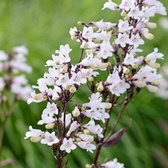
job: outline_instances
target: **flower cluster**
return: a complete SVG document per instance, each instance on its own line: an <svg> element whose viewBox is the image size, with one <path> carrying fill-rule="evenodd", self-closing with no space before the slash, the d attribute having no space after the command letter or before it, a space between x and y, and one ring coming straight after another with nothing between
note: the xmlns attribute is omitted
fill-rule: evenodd
<svg viewBox="0 0 168 168"><path fill-rule="evenodd" d="M3 52L5 51L0 51L0 101L5 97L3 97L5 90L5 89L9 91L10 90L15 96L15 98L21 99L25 101L26 101L32 91L32 89L28 84L28 82L26 78L23 73L30 73L32 70L30 66L26 63L28 51L24 46L17 46L19 47L15 47L8 53Z"/></svg>
<svg viewBox="0 0 168 168"><path fill-rule="evenodd" d="M123 108L127 105L133 96L137 94L144 87L153 92L157 91L161 76L156 72L160 65L156 61L161 58L162 60L163 56L156 47L153 52L145 56L141 56L143 50L139 47L144 44L144 38L151 40L154 39L154 35L150 33L150 29L157 28L155 23L150 22L150 18L157 14L166 15L165 7L158 0L122 0L119 5L110 0L104 4L103 9L117 10L121 12L122 18L116 23L102 21L93 21L87 24L82 22L78 23L84 28L81 30L76 27L70 29L71 38L80 44L81 54L78 63L74 65L71 62L70 53L72 50L68 44L60 46L60 49L55 51L51 59L46 62L48 69L44 76L37 81L37 86L32 86L35 90L31 95L31 99L28 99L28 103L36 102L38 103L43 101L47 102L47 107L43 110L40 121L38 121L38 125L45 125L46 130L34 129L30 126L25 138L30 138L34 142L40 142L51 147L60 167L60 161L66 154L79 147L93 153L96 148L96 155L93 163L93 167L97 165L98 154L102 146L106 143L110 144L113 137L108 141L105 136L108 129L109 118L113 108L121 103L117 101L124 98L123 102ZM70 111L68 106L81 85L87 85L91 93L88 103L80 104L74 104L74 109ZM101 165L101 167L110 168L122 168L124 167L115 160ZM103 70L106 75L101 80L97 77ZM115 124L114 129L117 128Z"/></svg>

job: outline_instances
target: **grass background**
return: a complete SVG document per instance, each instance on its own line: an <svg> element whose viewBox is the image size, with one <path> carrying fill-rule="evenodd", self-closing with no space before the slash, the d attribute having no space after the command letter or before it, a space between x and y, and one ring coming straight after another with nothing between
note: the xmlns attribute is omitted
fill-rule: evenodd
<svg viewBox="0 0 168 168"><path fill-rule="evenodd" d="M28 76L31 84L35 84L37 79L42 76L45 71L44 63L51 58L51 54L58 48L60 44L64 44L69 43L74 49L72 56L73 62L77 59L80 53L78 44L70 40L69 31L70 27L76 26L77 22L80 21L88 22L92 20L98 20L103 19L115 22L120 17L117 12L105 11L100 10L106 0L0 0L0 49L5 50L9 50L11 47L19 45L26 45L29 50L28 62L33 68L33 73ZM107 158L113 158L117 157L120 161L124 163L127 168L168 168L168 130L163 130L159 123L163 120L167 122L168 120L168 101L159 98L145 90L138 95L128 107L122 120L120 126L128 126L132 122L131 127L124 137L119 145L113 148L107 148L102 151L101 161L103 161ZM15 160L15 164L7 167L16 168L44 168L48 167L53 168L55 167L55 161L52 156L50 149L44 145L31 143L29 140L24 140L24 135L30 124L36 127L36 123L39 119L45 104L32 104L29 106L25 103L19 102L16 106L14 115L8 123L5 135L3 158L11 158ZM168 32L164 31L158 25L158 29L152 31L155 35L155 40L146 42L144 49L144 54L151 52L154 47L158 47L165 55L165 59L162 63L168 62L168 49L167 45L168 41ZM75 150L69 158L69 167L72 168L84 167L85 163L90 163L91 159L91 155L81 150ZM87 93L83 87L79 96L75 98L76 101L81 102L87 98ZM168 7L168 1L166 0L161 1ZM157 16L154 21L158 22L161 16ZM114 111L114 119L116 113Z"/></svg>

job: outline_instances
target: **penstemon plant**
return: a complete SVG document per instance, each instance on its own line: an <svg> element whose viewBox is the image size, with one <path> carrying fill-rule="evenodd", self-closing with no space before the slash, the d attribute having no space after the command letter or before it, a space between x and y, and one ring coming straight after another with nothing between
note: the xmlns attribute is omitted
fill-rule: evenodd
<svg viewBox="0 0 168 168"><path fill-rule="evenodd" d="M0 155L2 151L2 146L4 133L7 122L11 116L14 110L15 105L18 100L22 100L25 101L29 98L32 91L32 89L27 80L24 74L25 73L31 73L32 69L26 62L27 61L27 57L28 51L26 47L22 46L18 46L13 48L7 53L3 52L5 51L0 51Z"/></svg>
<svg viewBox="0 0 168 168"><path fill-rule="evenodd" d="M117 145L125 132L127 128L120 129L117 133L116 129L125 109L132 99L140 92L142 88L146 88L152 92L157 91L161 75L156 72L160 65L156 61L163 58L163 54L159 53L157 48L151 53L146 56L142 56L142 51L139 47L144 44L143 37L150 40L154 39L154 35L150 33L150 29L154 29L158 25L148 20L156 14L166 15L166 10L162 3L156 0L122 0L119 5L110 0L104 4L103 9L117 10L121 12L121 19L116 23L100 21L93 21L87 24L82 22L78 22L84 29L80 30L76 27L70 29L71 38L80 44L81 53L78 62L74 66L71 62L71 59L69 55L72 50L68 44L60 46L60 49L55 51L51 59L46 62L48 70L42 78L38 79L37 86L33 86L34 89L39 91L32 93L28 103L36 102L37 103L44 101L47 103L47 107L43 110L40 121L38 121L38 125L45 125L45 129L34 129L30 125L29 130L26 134L25 139L29 138L34 142L40 142L51 147L52 151L57 163L57 168L62 168L67 166L66 156L78 147L94 154L92 163L86 164L86 168L124 168L124 165L118 162L117 159L103 163L99 163L100 151L104 147ZM78 91L81 85L87 85L90 92L89 101L82 104L75 103L73 111L68 111L69 106L72 102L74 96ZM117 118L114 124L110 122L110 117L115 107L119 109Z"/></svg>

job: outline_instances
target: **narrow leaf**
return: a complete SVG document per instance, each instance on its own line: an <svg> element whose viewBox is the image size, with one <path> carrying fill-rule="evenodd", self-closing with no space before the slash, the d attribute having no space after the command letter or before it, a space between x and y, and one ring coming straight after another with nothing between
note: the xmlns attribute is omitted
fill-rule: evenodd
<svg viewBox="0 0 168 168"><path fill-rule="evenodd" d="M109 137L110 138L105 139L102 146L104 147L113 146L119 143L120 140L124 134L128 129L129 128L125 128L121 129L117 132Z"/></svg>

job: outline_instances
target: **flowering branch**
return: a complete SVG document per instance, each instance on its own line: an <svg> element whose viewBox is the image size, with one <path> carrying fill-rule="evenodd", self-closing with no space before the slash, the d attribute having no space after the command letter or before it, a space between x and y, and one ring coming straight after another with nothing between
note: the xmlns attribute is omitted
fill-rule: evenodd
<svg viewBox="0 0 168 168"><path fill-rule="evenodd" d="M34 142L40 142L51 147L56 158L58 168L62 168L67 166L67 162L64 161L66 155L78 147L92 153L95 153L92 164L87 164L85 168L111 168L116 167L124 168L124 165L119 163L116 159L103 164L98 162L101 150L103 147L117 144L127 129L123 129L114 133L127 106L134 97L139 93L141 89L146 87L148 90L154 92L158 90L158 86L161 76L156 72L159 67L156 59L163 59L163 54L159 53L157 48L151 53L146 56L142 56L140 46L145 43L143 37L150 40L154 39L154 35L150 33L150 29L156 28L156 24L151 22L149 19L157 14L166 15L165 8L162 3L156 0L122 0L119 5L110 0L104 4L103 9L117 10L121 12L122 18L116 23L100 21L95 22L93 21L88 24L81 22L78 23L84 28L80 30L76 27L70 29L71 38L80 44L81 54L78 63L74 65L71 62L70 53L72 50L68 44L60 46L60 49L55 51L51 59L46 62L48 70L43 77L38 80L37 86L33 86L37 91L33 92L28 100L28 104L34 102L38 103L43 101L47 102L47 107L42 111L41 120L37 123L40 125L45 125L45 131L38 129L33 129L30 125L29 130L26 134L25 139L29 138ZM89 102L81 104L72 104L73 96L78 92L81 85L87 85L90 92ZM121 107L116 120L110 132L111 125L110 120L113 109L117 106ZM74 111L68 112L68 107L70 104L74 106ZM97 78L103 72L102 76Z"/></svg>

